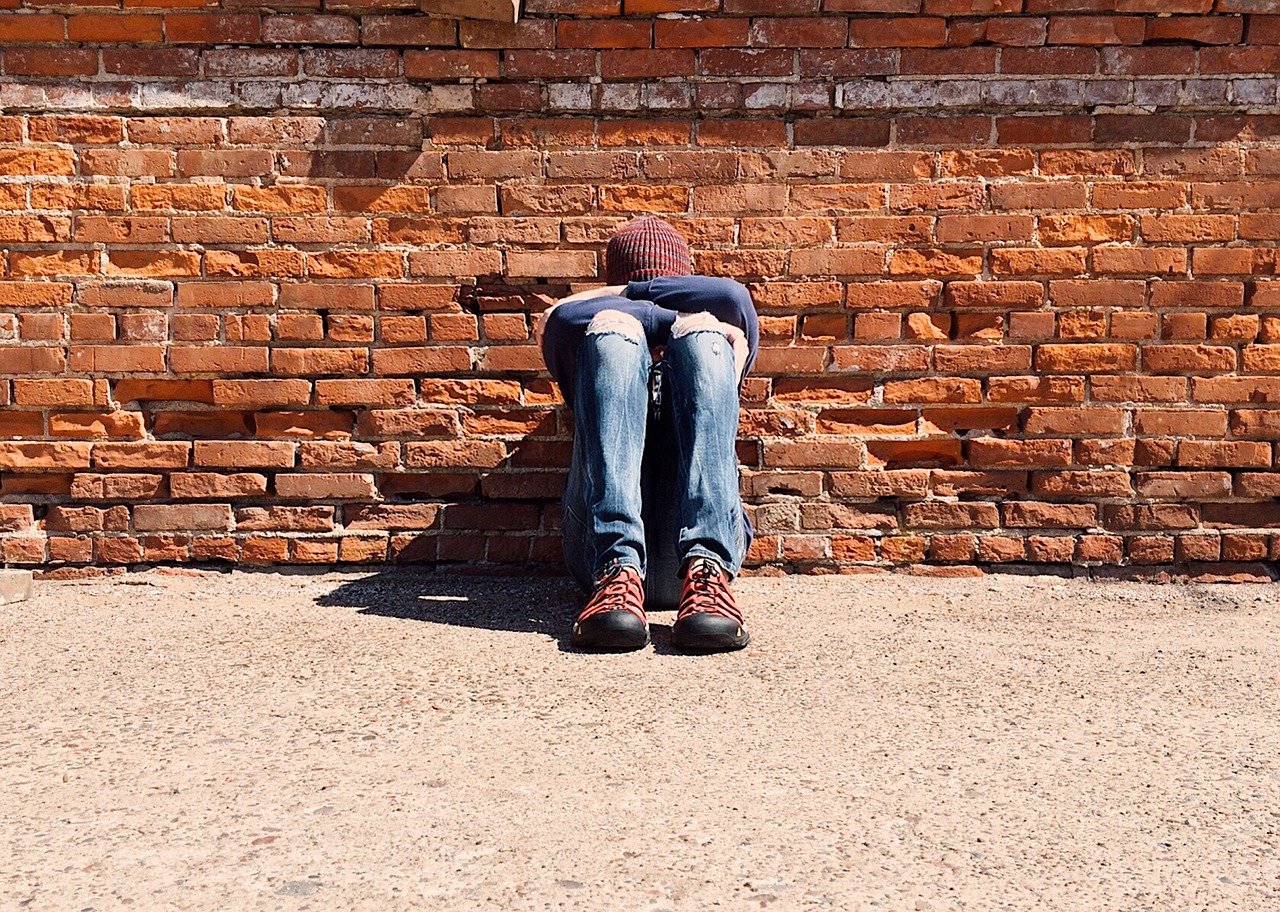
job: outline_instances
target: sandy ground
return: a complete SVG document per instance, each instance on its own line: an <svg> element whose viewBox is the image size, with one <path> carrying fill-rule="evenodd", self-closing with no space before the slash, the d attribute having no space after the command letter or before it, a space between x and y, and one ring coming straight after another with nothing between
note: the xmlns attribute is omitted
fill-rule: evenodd
<svg viewBox="0 0 1280 912"><path fill-rule="evenodd" d="M1272 910L1280 908L1280 589L1264 586L1152 585L1020 576L929 580L910 576L754 578L737 584L754 640L741 654L688 658L667 649L671 612L652 614L655 646L623 657L574 654L564 639L579 598L568 580L470 577L403 570L315 574L155 572L97 581L37 583L35 598L0 611L0 910L564 909L1103 910Z"/></svg>

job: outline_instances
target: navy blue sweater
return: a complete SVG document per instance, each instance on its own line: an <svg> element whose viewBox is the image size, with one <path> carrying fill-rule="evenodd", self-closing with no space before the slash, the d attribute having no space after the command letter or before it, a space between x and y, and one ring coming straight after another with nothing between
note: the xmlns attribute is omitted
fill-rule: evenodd
<svg viewBox="0 0 1280 912"><path fill-rule="evenodd" d="M629 282L622 295L605 295L559 304L548 315L542 342L542 350L548 369L570 408L575 385L578 351L591 318L603 310L615 310L635 316L642 325L650 348L667 344L673 322L680 313L709 312L719 320L742 328L747 339L748 354L742 377L749 372L755 360L759 343L758 319L748 290L744 285L730 278L692 275L688 276L661 276L651 280Z"/></svg>

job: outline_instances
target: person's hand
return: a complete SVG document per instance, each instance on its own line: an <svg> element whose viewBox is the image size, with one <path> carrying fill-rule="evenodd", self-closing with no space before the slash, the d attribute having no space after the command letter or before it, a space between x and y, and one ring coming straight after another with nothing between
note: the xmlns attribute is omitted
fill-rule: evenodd
<svg viewBox="0 0 1280 912"><path fill-rule="evenodd" d="M734 353L736 374L741 382L749 351L749 346L744 331L740 328L734 325L722 322L722 328L732 345Z"/></svg>
<svg viewBox="0 0 1280 912"><path fill-rule="evenodd" d="M541 312L534 322L534 332L536 344L541 348L546 325L549 315L554 309L562 304L607 295L622 295L627 285L610 285L578 292L565 297L554 302Z"/></svg>

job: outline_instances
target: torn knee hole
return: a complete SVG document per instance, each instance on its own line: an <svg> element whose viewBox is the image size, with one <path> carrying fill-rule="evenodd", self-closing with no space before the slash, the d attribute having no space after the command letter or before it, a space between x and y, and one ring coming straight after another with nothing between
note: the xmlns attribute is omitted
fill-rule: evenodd
<svg viewBox="0 0 1280 912"><path fill-rule="evenodd" d="M636 317L618 310L602 310L593 316L586 329L586 334L591 335L610 333L618 334L638 343L644 338L644 328Z"/></svg>
<svg viewBox="0 0 1280 912"><path fill-rule="evenodd" d="M716 331L728 336L733 327L718 320L710 312L696 312L692 313L683 313L676 317L671 330L671 338L676 339L697 331Z"/></svg>

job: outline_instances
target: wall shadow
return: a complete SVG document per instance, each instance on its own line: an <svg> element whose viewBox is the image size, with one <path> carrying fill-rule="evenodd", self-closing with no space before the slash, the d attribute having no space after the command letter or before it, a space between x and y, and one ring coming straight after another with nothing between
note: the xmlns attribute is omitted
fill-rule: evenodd
<svg viewBox="0 0 1280 912"><path fill-rule="evenodd" d="M335 216L363 215L382 225L383 235L362 241L316 247L362 250L385 244L408 247L421 256L442 255L438 274L426 274L421 267L407 275L372 279L386 291L425 286L444 293L416 307L386 309L380 290L374 313L401 316L448 311L452 305L480 320L489 314L519 314L529 319L570 290L566 282L525 277L510 279L492 268L494 257L459 263L461 250L495 254L508 246L501 238L475 234L472 223L500 217L480 202L455 205L444 215L425 203L424 193L446 186L476 190L493 187L498 181L478 174L451 182L446 177L442 158L454 145L433 146L430 118L408 110L401 113L309 112L309 119L323 121L313 142L283 152L292 176L305 176L310 184L331 187ZM483 400L468 406L456 400L420 403L471 411L478 419L493 418L498 428L483 433L502 435L508 453L498 466L443 466L420 472L358 467L378 474L379 501L341 506L348 521L363 509L418 504L440 504L434 524L392 527L401 539L419 532L414 540L398 544L390 559L398 565L439 564L451 569L470 562L499 573L538 572L548 566L564 572L545 542L538 548L523 533L555 528L555 517L546 515L563 490L554 483L567 472L570 443L563 438L562 408L544 409L551 381L545 369L520 357L525 346L515 338L490 339L482 334L478 340L449 343L484 346L486 352L475 369L463 373L445 368L414 376L418 379L507 379L544 387L529 401ZM378 445L385 439L440 441L431 428L419 439L401 435L363 436L358 423L352 440ZM468 275L451 274L459 266L472 269ZM385 345L431 345L433 340ZM376 514L363 527L377 529ZM465 540L484 539L478 548Z"/></svg>
<svg viewBox="0 0 1280 912"><path fill-rule="evenodd" d="M545 421L520 433L517 424L544 405L494 402L474 407L477 416L511 414L513 429L503 436L507 452L500 465L482 468L463 466L424 473L380 473L381 507L431 502L442 506L431 525L398 529L413 538L396 546L390 564L345 583L318 601L321 605L353 607L364 613L399 619L552 636L567 651L571 624L586 599L544 540L560 531L556 511L571 453L572 418L563 405L547 410ZM473 231L473 222L501 217L501 206L491 212L481 204L444 215L429 207L415 212L413 191L447 184L442 158L453 145L434 146L430 121L411 114L370 116L356 111L327 117L317 142L291 152L299 172L318 185L332 185L336 215L362 213L384 221L393 243L410 244L425 254L438 249L445 258L460 250L501 251L509 242ZM532 321L541 310L571 290L568 281L482 271L489 262L482 259L468 276L426 275L420 270L392 284L453 285L453 303L479 319L490 314L520 314ZM543 404L551 383L547 370L507 354L515 349L498 339L469 377L511 379L537 384ZM496 181L478 174L453 183L457 187L485 187ZM663 625L652 624L656 649L661 647ZM530 523L544 535L525 539ZM365 505L353 504L342 509L353 516ZM483 546L467 544L483 538Z"/></svg>

